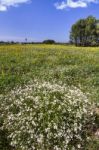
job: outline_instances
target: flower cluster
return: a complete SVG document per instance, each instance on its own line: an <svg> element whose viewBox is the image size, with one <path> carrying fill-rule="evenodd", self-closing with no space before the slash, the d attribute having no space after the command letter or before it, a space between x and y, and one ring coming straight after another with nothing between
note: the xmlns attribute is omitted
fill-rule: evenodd
<svg viewBox="0 0 99 150"><path fill-rule="evenodd" d="M14 89L9 93L5 97L4 95L0 96L1 108L1 113L2 111L1 117L4 119L3 124L3 128L8 130L9 136L7 137L11 140L11 144L16 150L20 149L21 150L76 150L82 148L84 143L88 138L87 133L87 127L89 122L93 123L94 119L93 118L93 106L85 94L79 89L74 86L70 87L60 82L58 83L52 82L54 83L46 82L39 82L36 80L23 87L18 87Z"/></svg>

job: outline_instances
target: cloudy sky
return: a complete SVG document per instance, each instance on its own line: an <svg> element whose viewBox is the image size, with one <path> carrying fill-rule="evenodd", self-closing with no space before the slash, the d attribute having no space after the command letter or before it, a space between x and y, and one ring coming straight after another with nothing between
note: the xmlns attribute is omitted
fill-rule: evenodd
<svg viewBox="0 0 99 150"><path fill-rule="evenodd" d="M99 20L99 0L0 0L0 40L11 40L24 41L25 38L28 38L28 40L37 41L41 41L45 39L53 39L57 41L62 42L68 41L69 37L69 34L71 26L76 21L81 18L88 17L86 16L92 15L98 18Z"/></svg>

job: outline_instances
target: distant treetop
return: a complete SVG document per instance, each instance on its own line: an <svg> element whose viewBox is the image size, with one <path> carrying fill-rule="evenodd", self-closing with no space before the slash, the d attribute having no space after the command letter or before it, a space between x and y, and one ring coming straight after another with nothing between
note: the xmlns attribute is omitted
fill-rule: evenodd
<svg viewBox="0 0 99 150"><path fill-rule="evenodd" d="M53 44L57 43L53 40L49 39L47 40L45 40L41 43L48 44Z"/></svg>

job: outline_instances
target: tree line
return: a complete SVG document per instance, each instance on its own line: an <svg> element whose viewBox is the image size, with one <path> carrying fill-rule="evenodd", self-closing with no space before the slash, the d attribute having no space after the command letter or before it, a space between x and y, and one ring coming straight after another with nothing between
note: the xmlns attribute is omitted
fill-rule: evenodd
<svg viewBox="0 0 99 150"><path fill-rule="evenodd" d="M70 42L76 45L77 46L99 46L99 20L98 20L94 17L92 16L91 16L87 17L88 18L78 20L75 24L72 25L70 35Z"/></svg>

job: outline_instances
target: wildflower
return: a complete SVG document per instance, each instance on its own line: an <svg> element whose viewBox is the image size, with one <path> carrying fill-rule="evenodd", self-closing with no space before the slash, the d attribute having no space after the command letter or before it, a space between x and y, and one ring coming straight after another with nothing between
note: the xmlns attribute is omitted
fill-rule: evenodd
<svg viewBox="0 0 99 150"><path fill-rule="evenodd" d="M0 96L1 109L2 115L0 116L4 119L3 128L8 130L9 132L8 138L12 139L11 140L11 145L21 150L45 150L44 147L49 150L50 147L53 147L50 149L55 150L59 150L64 149L68 150L71 142L73 140L75 140L75 144L71 145L71 149L74 150L78 147L79 150L81 147L88 138L87 135L87 131L82 129L84 128L89 121L90 120L92 125L93 124L94 118L92 118L93 112L93 107L90 102L86 95L81 90L77 88L72 86L70 87L65 84L62 84L62 82L57 83L56 84L54 80L52 83L43 81L44 82L38 82L36 79L35 81L30 83L23 88L21 87L16 88L10 92L6 95L4 95ZM82 136L82 131L86 133L86 136L84 140ZM79 145L78 143L79 140Z"/></svg>

